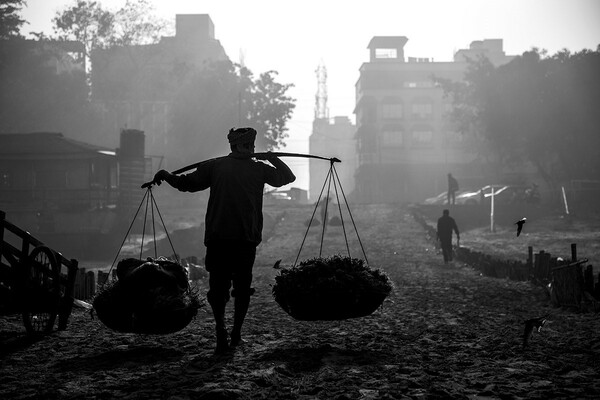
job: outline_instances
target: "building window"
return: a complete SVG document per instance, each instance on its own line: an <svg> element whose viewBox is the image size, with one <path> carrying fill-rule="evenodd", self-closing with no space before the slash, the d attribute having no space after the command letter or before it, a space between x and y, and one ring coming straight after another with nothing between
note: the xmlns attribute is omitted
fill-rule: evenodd
<svg viewBox="0 0 600 400"><path fill-rule="evenodd" d="M428 129L420 129L412 131L412 147L433 147L433 132Z"/></svg>
<svg viewBox="0 0 600 400"><path fill-rule="evenodd" d="M421 102L419 103L413 103L412 106L412 115L414 118L423 119L431 119L433 115L433 105L430 103Z"/></svg>
<svg viewBox="0 0 600 400"><path fill-rule="evenodd" d="M385 119L401 119L403 116L403 105L400 103L386 103L382 104L382 118Z"/></svg>
<svg viewBox="0 0 600 400"><path fill-rule="evenodd" d="M379 48L375 49L375 58L380 59L393 59L397 58L397 49L391 48Z"/></svg>
<svg viewBox="0 0 600 400"><path fill-rule="evenodd" d="M402 147L404 144L404 135L401 129L391 129L387 129L383 130L382 135L382 145L386 146L397 147Z"/></svg>
<svg viewBox="0 0 600 400"><path fill-rule="evenodd" d="M404 88L430 88L434 87L434 82L430 81L406 81L402 84Z"/></svg>

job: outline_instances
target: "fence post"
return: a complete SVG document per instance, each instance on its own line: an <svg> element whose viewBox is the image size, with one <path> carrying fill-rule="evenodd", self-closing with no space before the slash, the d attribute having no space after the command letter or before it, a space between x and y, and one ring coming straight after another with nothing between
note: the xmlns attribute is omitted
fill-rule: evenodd
<svg viewBox="0 0 600 400"><path fill-rule="evenodd" d="M109 273L98 270L98 277L97 282L99 287L101 287L107 283L109 277Z"/></svg>
<svg viewBox="0 0 600 400"><path fill-rule="evenodd" d="M558 258L556 257L551 257L549 260L548 272L548 276L551 281L552 277L552 269L558 266Z"/></svg>
<svg viewBox="0 0 600 400"><path fill-rule="evenodd" d="M67 265L67 271L65 296L64 300L63 309L59 316L59 320L58 329L63 330L67 328L68 319L71 314L73 305L74 295L74 287L78 269L78 262L75 258L70 260L70 265Z"/></svg>
<svg viewBox="0 0 600 400"><path fill-rule="evenodd" d="M3 254L4 231L4 225L5 217L6 215L4 211L0 210L0 262Z"/></svg>
<svg viewBox="0 0 600 400"><path fill-rule="evenodd" d="M577 260L577 254L576 243L572 243L571 246L571 260L572 262L576 262Z"/></svg>
<svg viewBox="0 0 600 400"><path fill-rule="evenodd" d="M534 278L538 278L539 274L540 265L541 257L544 252L543 250L534 255L534 261L532 274Z"/></svg>
<svg viewBox="0 0 600 400"><path fill-rule="evenodd" d="M95 279L95 275L93 271L87 271L85 280L86 286L86 295L85 300L92 298L95 293L96 284Z"/></svg>
<svg viewBox="0 0 600 400"><path fill-rule="evenodd" d="M528 280L532 274L533 270L534 260L533 252L533 248L532 246L528 246L528 254L526 268L526 275L523 279Z"/></svg>
<svg viewBox="0 0 600 400"><path fill-rule="evenodd" d="M550 253L546 253L544 252L542 256L539 258L541 258L540 263L540 277L538 278L545 279L549 279L550 277L550 263L551 255Z"/></svg>
<svg viewBox="0 0 600 400"><path fill-rule="evenodd" d="M584 273L584 288L589 294L593 294L594 292L594 280L593 267L592 265L588 265L585 270Z"/></svg>
<svg viewBox="0 0 600 400"><path fill-rule="evenodd" d="M77 273L74 285L74 292L73 297L79 299L84 299L85 283L85 275L86 271L85 268L81 268L77 270Z"/></svg>

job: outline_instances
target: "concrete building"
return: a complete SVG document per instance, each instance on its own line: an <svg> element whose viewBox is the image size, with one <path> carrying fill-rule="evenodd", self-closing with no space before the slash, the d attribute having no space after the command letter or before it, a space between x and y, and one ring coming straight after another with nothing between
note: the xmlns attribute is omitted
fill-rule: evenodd
<svg viewBox="0 0 600 400"><path fill-rule="evenodd" d="M355 126L347 116L337 116L332 119L326 118L321 118L313 120L313 130L309 140L309 153L326 157L336 157L343 162L335 164L336 171L344 192L348 196L355 188L354 175L356 168L356 141L354 137L356 130ZM328 162L316 159L309 159L309 201L315 202L323 189L323 198L326 194L328 188L324 185L330 166ZM330 195L335 198L335 191L331 185ZM340 192L340 201L342 196Z"/></svg>
<svg viewBox="0 0 600 400"><path fill-rule="evenodd" d="M205 14L176 15L176 34L172 37L164 37L156 44L114 47L96 50L91 54L92 74L92 100L105 112L105 117L112 125L111 132L129 128L144 130L146 137L146 154L155 155L164 155L168 132L172 100L181 83L177 80L189 69L201 67L208 61L229 60L220 42L215 38L214 25L209 15ZM116 145L114 142L106 145Z"/></svg>
<svg viewBox="0 0 600 400"><path fill-rule="evenodd" d="M404 47L408 39L402 36L378 36L372 38L368 46L371 59L360 67L360 76L356 84L357 165L356 174L356 200L362 202L415 202L439 193L447 188L446 176L449 172L459 179L462 187L481 184L481 171L472 144L474 139L459 133L448 118L448 113L452 108L451 100L444 98L443 89L435 84L434 77L460 81L468 65L467 59L485 55L495 66L509 62L513 57L504 55L501 39L490 39L472 42L470 48L457 51L452 62L435 62L427 58L405 58Z"/></svg>

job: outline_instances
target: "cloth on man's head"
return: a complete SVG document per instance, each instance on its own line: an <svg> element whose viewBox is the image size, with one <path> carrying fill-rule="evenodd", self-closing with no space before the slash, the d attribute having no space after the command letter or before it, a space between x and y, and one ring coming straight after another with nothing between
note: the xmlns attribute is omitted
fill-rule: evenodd
<svg viewBox="0 0 600 400"><path fill-rule="evenodd" d="M232 145L247 143L251 143L254 142L257 134L256 130L250 127L245 128L237 128L239 129L231 128L227 136L229 143Z"/></svg>

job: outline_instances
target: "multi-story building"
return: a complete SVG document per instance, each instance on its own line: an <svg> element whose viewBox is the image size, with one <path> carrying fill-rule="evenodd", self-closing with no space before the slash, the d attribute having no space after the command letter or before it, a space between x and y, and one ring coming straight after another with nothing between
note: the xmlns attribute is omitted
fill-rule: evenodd
<svg viewBox="0 0 600 400"><path fill-rule="evenodd" d="M446 174L451 173L461 181L463 187L480 184L483 179L471 138L458 132L448 116L452 107L451 100L444 97L443 89L435 83L435 77L457 81L461 81L468 65L467 59L485 55L495 66L507 63L514 57L504 55L501 39L490 39L472 42L470 48L457 51L452 62L434 62L430 58L404 58L404 47L409 39L401 36L377 36L369 42L370 60L362 65L356 87L356 113L358 163L355 176L356 182L355 195L358 202L415 202L441 192L447 188Z"/></svg>
<svg viewBox="0 0 600 400"><path fill-rule="evenodd" d="M175 93L181 86L180 78L185 72L202 66L208 61L229 60L223 47L215 37L213 23L209 15L205 14L176 15L176 34L172 37L164 37L156 44L114 47L96 50L91 54L92 74L92 97L94 102L104 110L106 118L112 125L111 133L127 127L144 131L146 136L146 154L157 155L164 155L168 136L171 105Z"/></svg>
<svg viewBox="0 0 600 400"><path fill-rule="evenodd" d="M337 176L346 196L354 190L354 175L356 167L356 142L354 138L356 130L355 126L347 116L337 116L332 119L326 118L321 118L313 120L313 130L309 140L309 153L329 157L336 157L342 161L335 164ZM316 201L321 193L323 198L327 193L326 180L330 166L327 162L321 160L309 159L309 197L310 201ZM335 197L335 190L332 182L330 190L330 196ZM342 195L337 188L341 200Z"/></svg>

